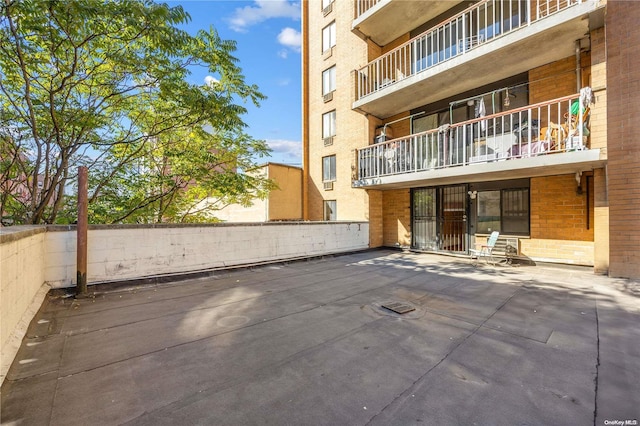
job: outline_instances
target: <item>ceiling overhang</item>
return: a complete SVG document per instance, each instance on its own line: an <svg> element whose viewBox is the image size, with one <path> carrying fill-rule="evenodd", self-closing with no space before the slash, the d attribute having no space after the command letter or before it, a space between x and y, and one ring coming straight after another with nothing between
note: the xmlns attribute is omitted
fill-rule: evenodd
<svg viewBox="0 0 640 426"><path fill-rule="evenodd" d="M489 41L464 54L408 77L354 102L353 109L383 119L411 109L415 108L468 91L564 58L575 55L576 41L585 38L589 33L590 12L594 12L596 5L592 2L584 2L508 34Z"/></svg>
<svg viewBox="0 0 640 426"><path fill-rule="evenodd" d="M353 21L352 30L370 39L379 46L384 46L424 23L440 15L463 1L443 0L418 1L412 0L381 0ZM408 3L412 7L407 7Z"/></svg>

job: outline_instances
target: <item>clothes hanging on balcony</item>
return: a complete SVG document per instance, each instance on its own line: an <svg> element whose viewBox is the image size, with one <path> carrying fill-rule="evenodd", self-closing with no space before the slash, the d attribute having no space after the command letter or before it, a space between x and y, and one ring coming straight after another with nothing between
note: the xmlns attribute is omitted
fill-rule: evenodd
<svg viewBox="0 0 640 426"><path fill-rule="evenodd" d="M580 104L582 108L582 110L586 110L590 105L595 103L595 97L591 88L589 87L585 87L581 89L580 90Z"/></svg>
<svg viewBox="0 0 640 426"><path fill-rule="evenodd" d="M475 103L475 118L477 118L484 117L486 114L486 110L485 106L484 99L483 97L479 98ZM486 120L484 120L480 122L480 129L483 133L486 129Z"/></svg>

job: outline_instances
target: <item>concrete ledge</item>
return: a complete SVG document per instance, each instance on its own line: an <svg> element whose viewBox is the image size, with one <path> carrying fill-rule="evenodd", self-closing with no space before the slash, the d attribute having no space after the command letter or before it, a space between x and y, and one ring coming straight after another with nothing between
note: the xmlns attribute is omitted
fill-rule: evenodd
<svg viewBox="0 0 640 426"><path fill-rule="evenodd" d="M0 244L10 243L36 234L43 233L47 231L47 225L25 225L23 226L0 227Z"/></svg>

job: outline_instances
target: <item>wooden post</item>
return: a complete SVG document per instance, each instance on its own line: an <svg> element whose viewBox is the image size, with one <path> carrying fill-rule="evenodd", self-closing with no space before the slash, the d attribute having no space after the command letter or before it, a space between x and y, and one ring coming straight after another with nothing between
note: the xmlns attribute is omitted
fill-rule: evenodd
<svg viewBox="0 0 640 426"><path fill-rule="evenodd" d="M86 295L87 291L87 253L88 207L88 168L81 165L78 169L78 201L77 205L78 209L77 216L77 280L76 295Z"/></svg>

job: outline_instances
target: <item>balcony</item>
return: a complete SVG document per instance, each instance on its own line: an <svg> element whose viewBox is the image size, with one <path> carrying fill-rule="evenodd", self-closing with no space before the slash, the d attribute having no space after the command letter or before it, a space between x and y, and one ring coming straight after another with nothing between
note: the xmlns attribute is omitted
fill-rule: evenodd
<svg viewBox="0 0 640 426"><path fill-rule="evenodd" d="M589 149L589 101L577 94L462 122L372 145L356 150L356 154L353 187L384 189L402 188L541 176L557 174L577 173L602 167L605 162L598 149Z"/></svg>
<svg viewBox="0 0 640 426"><path fill-rule="evenodd" d="M370 39L379 46L383 46L412 30L427 21L433 19L462 2L458 0L454 1L448 0L412 1L409 8L406 1L390 0L355 0L355 16L352 25L352 30L356 33Z"/></svg>
<svg viewBox="0 0 640 426"><path fill-rule="evenodd" d="M603 9L597 0L550 0L498 2L494 0L484 0L369 63L355 73L356 99L352 108L382 118L464 92L529 70L538 66L575 55L576 40L584 38L591 26L598 26Z"/></svg>

